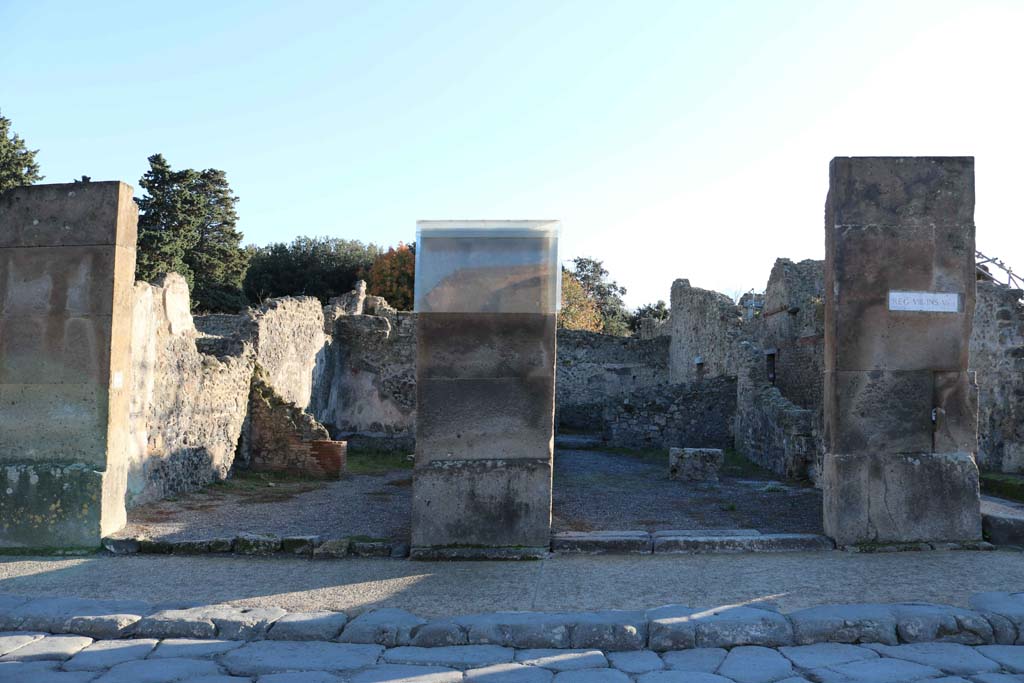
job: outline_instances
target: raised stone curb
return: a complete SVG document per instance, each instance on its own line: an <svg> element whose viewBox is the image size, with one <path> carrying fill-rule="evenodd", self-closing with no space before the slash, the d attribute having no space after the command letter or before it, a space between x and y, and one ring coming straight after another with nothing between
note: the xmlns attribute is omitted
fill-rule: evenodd
<svg viewBox="0 0 1024 683"><path fill-rule="evenodd" d="M404 610L389 608L371 609L351 620L341 612L288 613L280 608L250 608L228 605L164 608L139 602L64 598L28 598L0 595L0 630L28 635L43 633L66 634L88 639L185 639L178 642L255 641L335 641L341 644L394 648L411 647L410 652L448 648L487 646L510 649L624 652L728 649L747 646L774 647L872 643L892 646L943 642L968 646L993 645L1024 645L1024 593L979 593L970 598L971 609L923 603L834 605L806 608L785 615L762 603L700 610L679 604L642 611L608 610L593 612L499 612L426 620ZM393 664L450 666L439 661L397 661ZM480 667L506 662L490 661L472 665Z"/></svg>
<svg viewBox="0 0 1024 683"><path fill-rule="evenodd" d="M650 533L642 531L598 531L594 532L564 532L552 534L551 551L558 553L615 554L650 554L652 550L652 537Z"/></svg>
<svg viewBox="0 0 1024 683"><path fill-rule="evenodd" d="M658 532L653 537L653 553L734 553L757 552L800 552L830 550L834 549L834 545L828 537L812 534L790 534L722 535L710 534L706 536L678 535L671 532Z"/></svg>
<svg viewBox="0 0 1024 683"><path fill-rule="evenodd" d="M101 539L104 550L116 555L141 554L164 554L187 555L204 554L269 555L281 554L330 559L352 557L404 558L409 556L409 545L401 541L369 540L355 538L333 539L324 539L318 536L292 536L280 537L268 534L242 533L232 537L216 537L196 539L152 539L145 537L108 537Z"/></svg>

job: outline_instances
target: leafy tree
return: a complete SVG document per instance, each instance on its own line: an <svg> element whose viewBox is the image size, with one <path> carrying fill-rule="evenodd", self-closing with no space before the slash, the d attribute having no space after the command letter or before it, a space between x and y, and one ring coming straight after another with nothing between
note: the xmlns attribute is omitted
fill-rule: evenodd
<svg viewBox="0 0 1024 683"><path fill-rule="evenodd" d="M44 178L39 172L40 168L35 159L38 150L28 150L22 137L11 131L11 121L0 114L0 192L16 187L34 184Z"/></svg>
<svg viewBox="0 0 1024 683"><path fill-rule="evenodd" d="M242 284L251 254L241 247L242 234L237 228L236 198L223 171L215 169L174 171L161 154L149 157L150 168L139 181L146 194L137 200L140 209L137 257L137 278L150 281L167 272L179 272L189 284L194 309L208 311L233 311L246 305Z"/></svg>
<svg viewBox="0 0 1024 683"><path fill-rule="evenodd" d="M561 307L558 314L557 323L560 328L575 330L583 330L593 332L601 332L603 328L603 321L596 303L585 290L577 278L567 269L563 268L561 274L562 281L561 296Z"/></svg>
<svg viewBox="0 0 1024 683"><path fill-rule="evenodd" d="M367 292L371 294L384 297L389 304L400 310L412 310L414 301L415 263L415 245L407 245L400 242L397 247L389 248L387 252L378 256L369 270L367 277Z"/></svg>
<svg viewBox="0 0 1024 683"><path fill-rule="evenodd" d="M641 319L649 318L661 321L670 318L670 311L664 300L660 300L655 304L646 304L637 308L630 317L630 328L633 333L637 332L640 327Z"/></svg>
<svg viewBox="0 0 1024 683"><path fill-rule="evenodd" d="M251 259L244 283L245 292L250 302L256 303L270 297L293 295L317 296L324 304L331 298L349 292L355 283L370 267L381 252L380 248L373 244L365 244L360 241L326 237L297 237L289 244L277 243L262 247L249 247Z"/></svg>
<svg viewBox="0 0 1024 683"><path fill-rule="evenodd" d="M583 257L578 257L573 260L572 275L578 280L582 288L595 303L602 319L602 332L619 336L629 335L629 313L622 299L627 289L608 279L609 272L605 270L601 261Z"/></svg>

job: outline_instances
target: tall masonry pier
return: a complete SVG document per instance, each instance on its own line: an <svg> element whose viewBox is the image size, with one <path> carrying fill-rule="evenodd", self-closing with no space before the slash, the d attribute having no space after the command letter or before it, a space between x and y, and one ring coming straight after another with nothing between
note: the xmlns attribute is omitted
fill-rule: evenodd
<svg viewBox="0 0 1024 683"><path fill-rule="evenodd" d="M978 469L976 465L978 409L976 383L966 368L975 302L974 158L905 158L837 158L832 161L826 210L825 315L825 456L823 472L824 530L839 544L977 540L981 535Z"/></svg>
<svg viewBox="0 0 1024 683"><path fill-rule="evenodd" d="M416 454L413 490L412 557L529 557L545 552L550 542L556 325L560 280L557 246L559 224L555 221L422 221L418 223L415 298L418 337Z"/></svg>
<svg viewBox="0 0 1024 683"><path fill-rule="evenodd" d="M135 261L137 211L131 187L117 181L19 187L0 194L0 463L4 475L0 487L0 545L30 547L98 547L102 537L125 524L130 372L129 345Z"/></svg>

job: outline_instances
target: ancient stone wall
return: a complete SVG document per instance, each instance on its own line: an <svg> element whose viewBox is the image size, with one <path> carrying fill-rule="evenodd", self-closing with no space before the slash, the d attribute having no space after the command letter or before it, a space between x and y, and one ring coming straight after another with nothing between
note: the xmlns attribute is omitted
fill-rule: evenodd
<svg viewBox="0 0 1024 683"><path fill-rule="evenodd" d="M600 431L603 427L602 410L609 400L618 400L637 391L668 384L668 362L669 336L659 336L646 340L633 337L620 337L583 331L559 329L557 335L556 420L558 425L575 429Z"/></svg>
<svg viewBox="0 0 1024 683"><path fill-rule="evenodd" d="M131 377L130 432L127 503L130 507L196 488L227 476L232 466L246 414L250 382L253 372L255 356L251 343L238 341L230 348L236 353L225 353L219 357L201 352L197 347L198 334L190 314L189 293L185 280L177 274L169 274L153 285L142 282L135 283L131 339L130 343L132 367Z"/></svg>
<svg viewBox="0 0 1024 683"><path fill-rule="evenodd" d="M978 466L985 470L1008 472L1024 472L1024 303L1021 298L1022 292L995 283L978 281L973 329L970 344L970 368L976 372L979 391L979 437Z"/></svg>
<svg viewBox="0 0 1024 683"><path fill-rule="evenodd" d="M283 398L304 409L310 405L316 384L320 381L326 361L323 307L315 297L285 297L271 300L259 308L249 312L255 323L254 347L258 364L266 374L267 382Z"/></svg>
<svg viewBox="0 0 1024 683"><path fill-rule="evenodd" d="M717 377L698 382L658 386L632 392L628 397L609 401L603 410L604 436L610 446L631 448L664 448L677 447L700 448L730 448L733 444L733 424L736 407L736 379L732 377Z"/></svg>
<svg viewBox="0 0 1024 683"><path fill-rule="evenodd" d="M820 471L822 450L819 445L821 440L816 428L819 421L814 409L803 408L784 397L780 389L769 381L762 348L752 343L742 343L740 349L740 364L737 382L737 396L735 426L735 450L756 463L782 476L795 479L809 478L816 482Z"/></svg>
<svg viewBox="0 0 1024 683"><path fill-rule="evenodd" d="M712 291L691 287L688 280L680 279L673 283L671 291L671 309L670 380L674 383L692 382L698 379L725 376L735 377L737 369L736 357L737 346L743 335L743 309L735 305L728 296Z"/></svg>
<svg viewBox="0 0 1024 683"><path fill-rule="evenodd" d="M766 355L766 366L774 369L774 384L788 400L804 408L818 409L822 401L824 358L823 350L824 330L824 261L807 260L797 263L780 257L773 267L765 293L765 302L761 317L761 339Z"/></svg>
<svg viewBox="0 0 1024 683"><path fill-rule="evenodd" d="M319 375L310 409L319 421L329 428L334 438L347 439L352 447L412 450L413 446L416 411L415 365L416 343L416 326L414 313L396 311L382 302L373 301L368 310L376 314L349 315L343 314L334 318L332 335L322 354L322 371ZM367 297L367 302L378 297Z"/></svg>

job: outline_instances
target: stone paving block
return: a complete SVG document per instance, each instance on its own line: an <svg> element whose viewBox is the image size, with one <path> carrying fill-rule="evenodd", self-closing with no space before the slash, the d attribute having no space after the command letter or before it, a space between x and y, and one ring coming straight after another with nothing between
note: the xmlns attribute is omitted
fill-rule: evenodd
<svg viewBox="0 0 1024 683"><path fill-rule="evenodd" d="M272 640L332 640L338 636L347 622L347 615L343 612L320 611L316 612L302 612L290 613L277 620L270 629L266 637Z"/></svg>
<svg viewBox="0 0 1024 683"><path fill-rule="evenodd" d="M715 673L728 654L724 648L698 648L695 649L665 652L662 656L666 666L670 669L674 670L694 672Z"/></svg>
<svg viewBox="0 0 1024 683"><path fill-rule="evenodd" d="M626 673L635 674L645 673L663 669L665 665L661 658L655 652L648 650L638 651L615 651L607 652L606 656L611 666Z"/></svg>
<svg viewBox="0 0 1024 683"><path fill-rule="evenodd" d="M640 650L646 647L648 632L647 618L644 612L625 610L604 610L600 611L569 614L567 620L570 627L570 643L572 648L595 648L603 650Z"/></svg>
<svg viewBox="0 0 1024 683"><path fill-rule="evenodd" d="M16 610L27 603L31 599L23 596L0 594L0 630L12 630L18 628L23 619L23 615L19 615Z"/></svg>
<svg viewBox="0 0 1024 683"><path fill-rule="evenodd" d="M59 670L40 670L31 671L21 670L10 672L11 678L0 678L4 683L87 683L95 679L97 673L89 671L66 672ZM8 673L3 671L0 675L4 675ZM24 663L23 668L30 665Z"/></svg>
<svg viewBox="0 0 1024 683"><path fill-rule="evenodd" d="M994 644L1011 645L1017 642L1017 628L1011 620L1004 616L990 612L978 612L992 625Z"/></svg>
<svg viewBox="0 0 1024 683"><path fill-rule="evenodd" d="M604 669L602 670L589 670L567 671L556 674L554 678L554 683L630 683L629 677L625 674L619 671L612 669Z"/></svg>
<svg viewBox="0 0 1024 683"><path fill-rule="evenodd" d="M291 672L263 675L258 677L256 683L345 683L343 679L336 675L328 672L318 671L305 671L301 672Z"/></svg>
<svg viewBox="0 0 1024 683"><path fill-rule="evenodd" d="M173 658L202 659L216 657L244 645L245 641L234 641L211 639L212 640L179 638L170 638L161 640L149 659Z"/></svg>
<svg viewBox="0 0 1024 683"><path fill-rule="evenodd" d="M0 661L27 661L50 660L61 661L69 659L75 654L92 643L92 639L87 637L70 635L49 635L33 641L1 657Z"/></svg>
<svg viewBox="0 0 1024 683"><path fill-rule="evenodd" d="M798 676L787 678L777 683L812 683L808 679Z"/></svg>
<svg viewBox="0 0 1024 683"><path fill-rule="evenodd" d="M195 608L162 610L151 615L144 617L134 625L132 631L135 636L163 638L214 638L217 634L217 629L211 618L209 607L197 607Z"/></svg>
<svg viewBox="0 0 1024 683"><path fill-rule="evenodd" d="M498 612L500 613L473 615L456 618L453 622L465 631L468 644L496 644L509 647L528 648L571 648L569 626L571 615L556 613L530 612Z"/></svg>
<svg viewBox="0 0 1024 683"><path fill-rule="evenodd" d="M249 555L266 555L276 553L281 547L281 539L274 535L266 534L242 533L235 537L233 547L234 553Z"/></svg>
<svg viewBox="0 0 1024 683"><path fill-rule="evenodd" d="M234 538L225 538L187 539L174 540L170 542L172 554L195 554L228 553L232 551L234 546Z"/></svg>
<svg viewBox="0 0 1024 683"><path fill-rule="evenodd" d="M682 605L669 605L647 610L645 616L648 622L650 649L660 652L681 649L695 648L696 630L691 617L699 611Z"/></svg>
<svg viewBox="0 0 1024 683"><path fill-rule="evenodd" d="M325 642L281 641L260 641L248 643L223 655L219 660L231 674L250 676L286 671L305 670L341 671L363 668L375 664L384 650L380 646L374 645Z"/></svg>
<svg viewBox="0 0 1024 683"><path fill-rule="evenodd" d="M1024 675L1010 674L1003 674L982 674L972 677L973 683L1024 683Z"/></svg>
<svg viewBox="0 0 1024 683"><path fill-rule="evenodd" d="M314 548L313 557L322 559L337 558L342 558L349 555L350 543L349 539L330 539L322 542Z"/></svg>
<svg viewBox="0 0 1024 683"><path fill-rule="evenodd" d="M797 611L788 615L793 626L795 643L799 645L805 645L822 642L859 643L866 642L877 642L894 645L898 643L896 629L897 625L895 613L891 606L872 604L851 604L814 607Z"/></svg>
<svg viewBox="0 0 1024 683"><path fill-rule="evenodd" d="M906 603L892 606L897 620L897 634L901 641L906 643L925 642L952 642L970 645L989 644L994 642L994 634L992 624L980 614L971 610L942 605L919 603Z"/></svg>
<svg viewBox="0 0 1024 683"><path fill-rule="evenodd" d="M783 616L773 611L748 607L730 607L707 611L693 615L691 619L696 627L696 647L731 647L745 645L761 645L771 647L783 646L793 644L793 632L789 621Z"/></svg>
<svg viewBox="0 0 1024 683"><path fill-rule="evenodd" d="M884 657L899 659L935 667L947 673L960 675L995 672L999 671L1000 665L969 647L961 644L932 642L933 643L918 643L895 646L876 644L866 644L864 647L874 650Z"/></svg>
<svg viewBox="0 0 1024 683"><path fill-rule="evenodd" d="M942 676L942 672L935 668L903 660L879 658L854 662L823 669L816 669L810 672L811 677L820 683L903 683Z"/></svg>
<svg viewBox="0 0 1024 683"><path fill-rule="evenodd" d="M463 672L444 667L428 666L394 665L381 665L359 672L350 679L352 683L456 683L463 680Z"/></svg>
<svg viewBox="0 0 1024 683"><path fill-rule="evenodd" d="M465 671L465 679L466 683L551 683L555 674L547 669L514 663L505 663Z"/></svg>
<svg viewBox="0 0 1024 683"><path fill-rule="evenodd" d="M641 675L636 678L637 683L734 683L729 679L712 673L673 671L662 671L652 672Z"/></svg>
<svg viewBox="0 0 1024 683"><path fill-rule="evenodd" d="M1011 672L1015 673L1024 674L1024 647L1005 645L990 645L977 647L976 651L989 659L998 663Z"/></svg>
<svg viewBox="0 0 1024 683"><path fill-rule="evenodd" d="M276 607L262 608L246 608L232 607L221 611L211 612L211 618L217 629L217 633L220 638L228 640L256 640L264 638L272 624L288 613L284 610Z"/></svg>
<svg viewBox="0 0 1024 683"><path fill-rule="evenodd" d="M69 619L67 631L72 634L86 636L96 639L109 639L120 638L129 633L132 626L140 620L142 616L131 614L110 614L112 615L89 616L77 616Z"/></svg>
<svg viewBox="0 0 1024 683"><path fill-rule="evenodd" d="M384 652L384 660L389 663L428 666L443 666L461 669L478 668L495 664L512 662L515 651L509 648L495 645L468 645L430 648L407 646L390 649Z"/></svg>
<svg viewBox="0 0 1024 683"><path fill-rule="evenodd" d="M516 662L526 665L545 668L556 672L581 669L608 668L608 662L601 650L525 649L516 651L514 657Z"/></svg>
<svg viewBox="0 0 1024 683"><path fill-rule="evenodd" d="M0 632L0 657L16 650L28 644L45 637L47 634L40 632Z"/></svg>
<svg viewBox="0 0 1024 683"><path fill-rule="evenodd" d="M771 683L787 677L794 673L791 662L780 654L776 650L757 646L740 646L731 650L719 668L717 673L739 683Z"/></svg>
<svg viewBox="0 0 1024 683"><path fill-rule="evenodd" d="M188 679L187 683L251 683L252 678L246 677L238 677L227 675L207 675Z"/></svg>
<svg viewBox="0 0 1024 683"><path fill-rule="evenodd" d="M154 639L138 639L134 640L99 640L80 651L64 663L63 668L68 671L96 671L109 668L123 662L142 659L148 656L156 645L158 641Z"/></svg>
<svg viewBox="0 0 1024 683"><path fill-rule="evenodd" d="M969 606L976 611L993 613L1001 616L1013 623L1018 633L1017 644L1024 644L1024 593L994 592L985 592L972 595L969 599Z"/></svg>
<svg viewBox="0 0 1024 683"><path fill-rule="evenodd" d="M346 625L338 639L339 642L376 644L388 647L410 645L413 631L427 621L405 610L394 608L382 608L369 610L358 616Z"/></svg>
<svg viewBox="0 0 1024 683"><path fill-rule="evenodd" d="M650 554L652 550L652 536L646 531L596 531L594 532L560 532L552 534L551 551L561 553L602 554Z"/></svg>
<svg viewBox="0 0 1024 683"><path fill-rule="evenodd" d="M789 659L797 666L804 669L824 668L861 660L878 658L878 654L872 650L855 645L839 643L817 643L815 644L780 648L780 652Z"/></svg>
<svg viewBox="0 0 1024 683"><path fill-rule="evenodd" d="M312 556L315 548L321 541L320 537L315 535L308 536L286 536L281 539L281 551L290 554Z"/></svg>
<svg viewBox="0 0 1024 683"><path fill-rule="evenodd" d="M410 644L414 646L427 647L437 647L469 644L466 631L455 619L438 619L430 621L417 629ZM474 644L492 643L488 640L476 640ZM502 637L502 633L498 633L498 637ZM505 644L502 642L494 644Z"/></svg>
<svg viewBox="0 0 1024 683"><path fill-rule="evenodd" d="M206 660L178 659L164 659L156 660L146 659L127 662L116 665L95 679L96 683L174 683L178 681L192 681L202 676L220 676L221 672L215 662Z"/></svg>
<svg viewBox="0 0 1024 683"><path fill-rule="evenodd" d="M38 598L12 609L7 615L9 619L21 619L17 627L21 630L42 631L57 634L68 632L70 620L75 617L126 614L145 615L153 611L152 605L139 601L115 600L97 600L77 598Z"/></svg>

